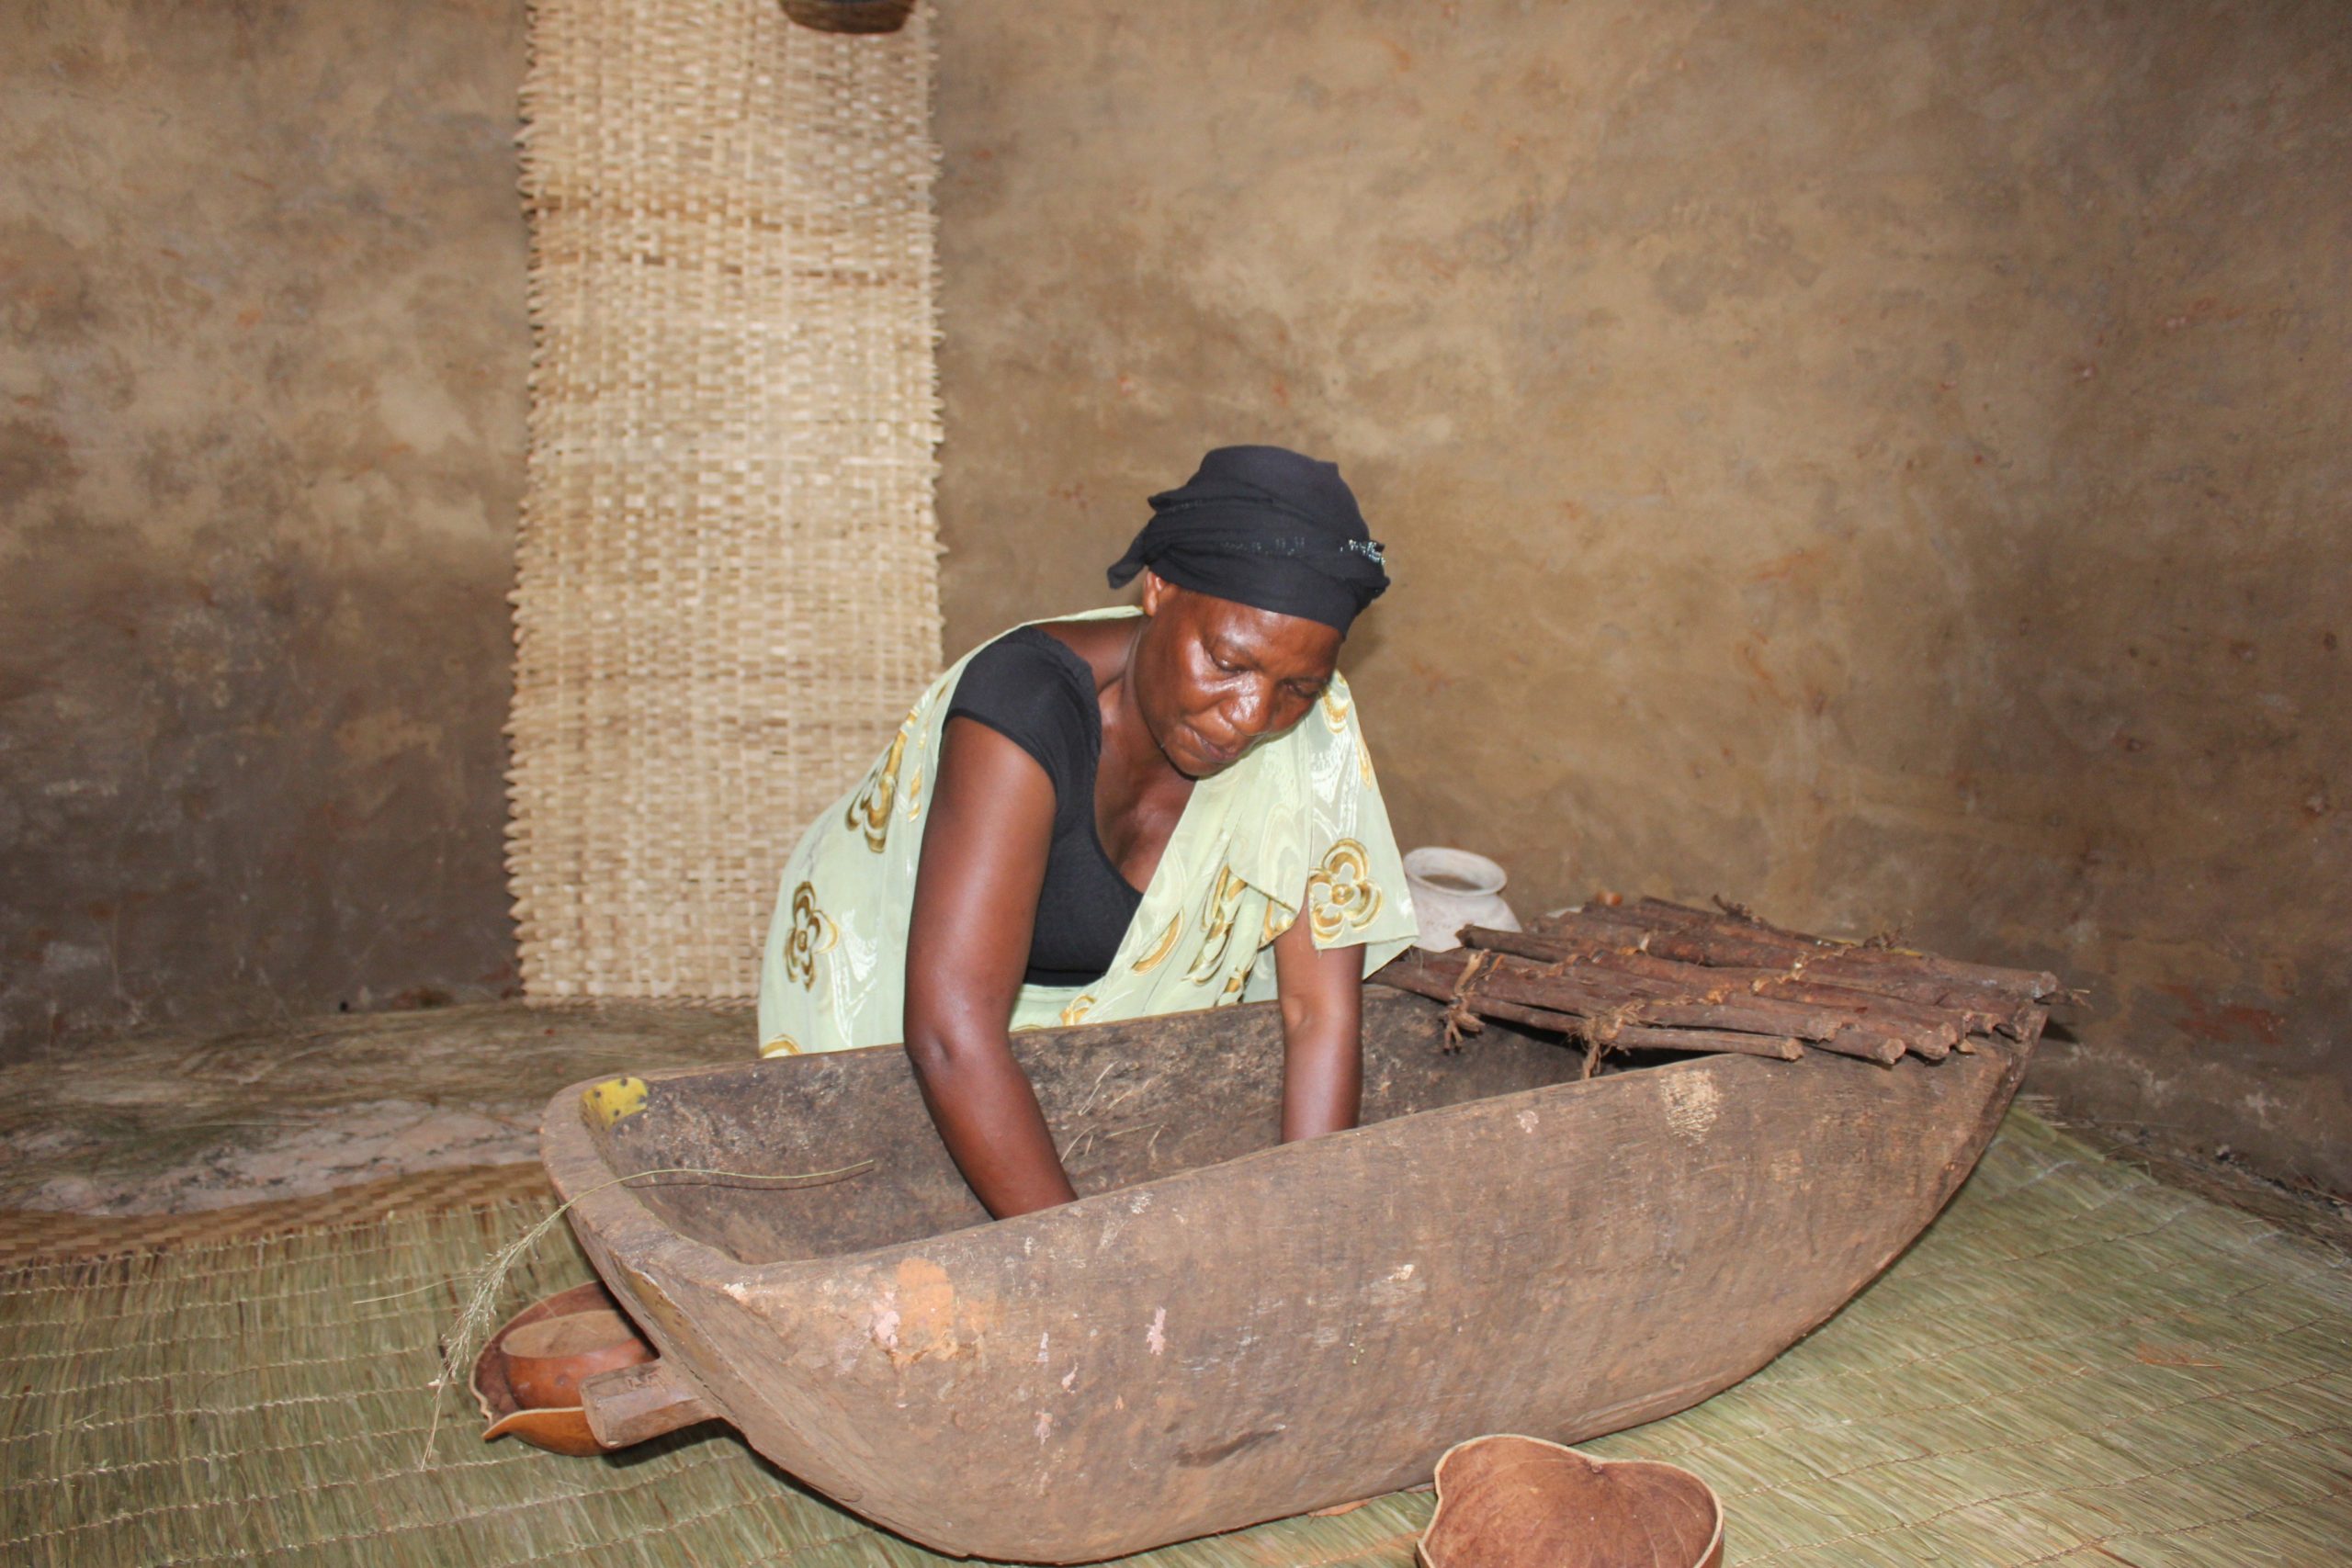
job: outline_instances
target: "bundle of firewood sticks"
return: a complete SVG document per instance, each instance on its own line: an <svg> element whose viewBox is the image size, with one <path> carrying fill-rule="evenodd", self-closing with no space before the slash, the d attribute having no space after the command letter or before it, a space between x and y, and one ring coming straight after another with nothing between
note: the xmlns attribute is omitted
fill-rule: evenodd
<svg viewBox="0 0 2352 1568"><path fill-rule="evenodd" d="M1855 943L1818 938L1766 924L1734 904L1719 914L1653 898L1614 900L1605 894L1585 907L1544 919L1523 932L1464 926L1459 949L1437 953L1415 949L1378 972L1378 980L1449 1004L1448 1046L1491 1019L1560 1032L1586 1043L1588 1074L1604 1052L1618 1049L1732 1052L1792 1061L1810 1047L1890 1066L1908 1053L1934 1062L1995 1033L2028 1040L2037 1033L2050 1007L2080 1001L2052 975L1970 964L1874 942Z"/></svg>

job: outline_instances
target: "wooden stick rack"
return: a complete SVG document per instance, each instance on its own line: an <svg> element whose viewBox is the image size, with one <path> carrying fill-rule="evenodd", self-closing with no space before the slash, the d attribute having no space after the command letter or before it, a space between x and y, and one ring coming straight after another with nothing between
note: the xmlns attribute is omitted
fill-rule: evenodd
<svg viewBox="0 0 2352 1568"><path fill-rule="evenodd" d="M1766 924L1735 905L1719 913L1647 897L1564 911L1521 932L1465 926L1461 949L1442 953L1413 950L1378 972L1378 981L1447 1002L1452 1014L1449 1044L1494 1020L1560 1032L1588 1044L1588 1072L1606 1050L1643 1049L1737 1053L1793 1061L1810 1047L1890 1066L1908 1055L1937 1062L1994 1034L2028 1039L2052 1007L2082 1003L2051 974L1984 965L1881 945L1821 938Z"/></svg>

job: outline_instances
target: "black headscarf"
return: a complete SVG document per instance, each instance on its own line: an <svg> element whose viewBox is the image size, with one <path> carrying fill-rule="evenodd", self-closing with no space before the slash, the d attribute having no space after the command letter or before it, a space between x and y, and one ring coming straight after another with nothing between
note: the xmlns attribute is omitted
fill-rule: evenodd
<svg viewBox="0 0 2352 1568"><path fill-rule="evenodd" d="M1275 446L1246 446L1212 449L1185 486L1150 497L1154 516L1107 575L1112 588L1123 587L1146 567L1180 587L1278 613L1315 620L1346 632L1355 615L1388 587L1380 544L1371 538L1353 495L1334 465Z"/></svg>

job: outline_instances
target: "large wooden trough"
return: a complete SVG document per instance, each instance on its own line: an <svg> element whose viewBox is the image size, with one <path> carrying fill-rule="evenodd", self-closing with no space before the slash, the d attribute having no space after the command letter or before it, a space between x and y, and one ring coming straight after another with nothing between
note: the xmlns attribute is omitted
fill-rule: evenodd
<svg viewBox="0 0 2352 1568"><path fill-rule="evenodd" d="M1366 993L1364 1126L1308 1144L1276 1146L1281 1025L1272 1004L1015 1037L1082 1198L1060 1209L991 1224L948 1161L897 1048L789 1058L579 1086L556 1097L542 1130L544 1158L594 1266L660 1349L660 1360L585 1385L589 1420L608 1445L716 1416L797 1478L884 1527L945 1552L1053 1562L1094 1560L1422 1483L1449 1445L1487 1431L1574 1440L1677 1412L1751 1373L1832 1314L1908 1246L1969 1173L2013 1096L2040 1026L1937 1062L1705 1055L1580 1080L1580 1053L1496 1021L1451 1050L1440 1004L1374 987ZM812 1187L650 1173L684 1168L778 1174L859 1170Z"/></svg>

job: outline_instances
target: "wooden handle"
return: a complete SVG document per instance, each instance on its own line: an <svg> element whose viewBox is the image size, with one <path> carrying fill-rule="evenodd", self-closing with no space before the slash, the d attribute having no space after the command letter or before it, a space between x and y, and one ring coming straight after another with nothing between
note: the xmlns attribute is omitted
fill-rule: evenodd
<svg viewBox="0 0 2352 1568"><path fill-rule="evenodd" d="M602 1447L608 1450L627 1447L717 1416L697 1393L669 1370L666 1360L658 1359L605 1372L580 1383L579 1391L589 1428Z"/></svg>

